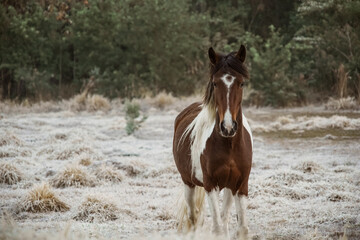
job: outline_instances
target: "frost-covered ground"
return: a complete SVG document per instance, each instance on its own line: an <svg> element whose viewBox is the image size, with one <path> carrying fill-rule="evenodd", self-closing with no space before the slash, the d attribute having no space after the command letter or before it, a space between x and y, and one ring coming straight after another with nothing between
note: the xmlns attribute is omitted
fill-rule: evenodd
<svg viewBox="0 0 360 240"><path fill-rule="evenodd" d="M15 184L0 183L0 210L5 216L0 227L0 239L29 239L42 237L46 239L129 239L180 239L185 237L176 233L175 208L182 186L172 158L172 144L173 122L177 114L190 100L167 105L163 110L144 104L141 112L148 117L133 135L128 136L125 130L126 122L122 104L113 102L109 112L76 112L49 104L43 112L40 107L27 107L3 106L0 115L0 165L15 167L21 179L14 179ZM254 131L254 154L252 171L249 182L249 204L248 209L249 227L253 239L338 239L346 233L347 239L360 239L360 112L327 112L321 107L305 107L307 108L274 110L267 108L249 108L244 110ZM26 210L30 191L45 182L57 198L69 207L68 211L42 213ZM211 220L207 208L204 227L195 235L186 236L187 239L212 239L209 235ZM236 218L233 206L229 232L235 232ZM87 202L88 197L97 200ZM64 172L69 169L70 175Z"/></svg>

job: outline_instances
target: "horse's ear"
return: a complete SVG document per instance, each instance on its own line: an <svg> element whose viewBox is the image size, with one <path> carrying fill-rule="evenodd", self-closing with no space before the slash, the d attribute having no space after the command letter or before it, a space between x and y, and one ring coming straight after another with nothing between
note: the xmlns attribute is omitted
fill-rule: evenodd
<svg viewBox="0 0 360 240"><path fill-rule="evenodd" d="M212 65L216 65L216 63L217 63L219 59L218 55L217 55L212 47L210 47L208 51L209 58Z"/></svg>
<svg viewBox="0 0 360 240"><path fill-rule="evenodd" d="M246 49L244 45L241 45L241 46L236 55L237 58L242 62L244 62L246 58Z"/></svg>

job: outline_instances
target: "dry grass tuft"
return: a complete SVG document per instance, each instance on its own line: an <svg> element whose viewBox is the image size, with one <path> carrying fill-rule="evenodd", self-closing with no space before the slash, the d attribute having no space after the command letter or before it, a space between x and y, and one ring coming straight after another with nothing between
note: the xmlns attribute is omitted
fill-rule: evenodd
<svg viewBox="0 0 360 240"><path fill-rule="evenodd" d="M55 159L60 160L65 160L73 158L73 157L81 155L83 153L94 154L94 152L90 147L79 145L72 145L63 150L55 153Z"/></svg>
<svg viewBox="0 0 360 240"><path fill-rule="evenodd" d="M84 166L88 166L92 164L92 162L90 158L88 157L83 157L79 159L79 164Z"/></svg>
<svg viewBox="0 0 360 240"><path fill-rule="evenodd" d="M69 206L57 198L54 193L51 189L49 185L44 183L34 187L25 197L20 203L20 211L24 211L36 213L39 212L51 212L49 211L62 212L70 210Z"/></svg>
<svg viewBox="0 0 360 240"><path fill-rule="evenodd" d="M104 199L100 199L95 197L87 197L86 201L83 202L79 208L78 212L74 219L80 221L92 222L96 221L100 222L111 221L118 219L118 215L119 211L115 204L108 202Z"/></svg>
<svg viewBox="0 0 360 240"><path fill-rule="evenodd" d="M167 93L163 91L164 92L161 92L154 97L152 101L152 104L158 108L163 109L167 106L173 104L175 102L176 98L172 96L172 94L171 93Z"/></svg>
<svg viewBox="0 0 360 240"><path fill-rule="evenodd" d="M17 154L15 152L8 150L0 150L0 158L6 158L15 157Z"/></svg>
<svg viewBox="0 0 360 240"><path fill-rule="evenodd" d="M140 163L136 161L133 161L128 164L127 164L120 162L111 162L115 168L122 170L126 172L128 176L133 177L137 176L141 174L142 174L141 168L142 169L144 169L144 167L142 167L141 163Z"/></svg>
<svg viewBox="0 0 360 240"><path fill-rule="evenodd" d="M6 163L0 163L0 183L3 183L11 185L18 183L22 179L22 175L17 168L13 165Z"/></svg>
<svg viewBox="0 0 360 240"><path fill-rule="evenodd" d="M326 104L325 105L325 109L330 110L356 110L360 108L360 105L359 105L354 97L345 97L347 98L342 98L338 99L330 98Z"/></svg>
<svg viewBox="0 0 360 240"><path fill-rule="evenodd" d="M113 182L121 182L124 178L122 174L117 171L112 167L110 166L102 165L95 170L95 175L98 179Z"/></svg>
<svg viewBox="0 0 360 240"><path fill-rule="evenodd" d="M0 146L11 145L20 146L24 146L23 141L22 141L17 137L14 135L10 133L6 132L3 136L0 136Z"/></svg>
<svg viewBox="0 0 360 240"><path fill-rule="evenodd" d="M60 140L67 140L68 138L67 134L63 133L56 133L54 136L55 139Z"/></svg>
<svg viewBox="0 0 360 240"><path fill-rule="evenodd" d="M296 169L303 171L305 173L314 173L318 172L323 168L320 165L312 161L307 161L305 162L304 162L296 167Z"/></svg>
<svg viewBox="0 0 360 240"><path fill-rule="evenodd" d="M94 94L96 95L88 95L88 96L82 93L75 96L69 100L69 104L70 110L75 111L86 111L84 110L91 111L100 111L98 110L104 111L108 111L112 108L111 107L110 101L106 98L100 95Z"/></svg>
<svg viewBox="0 0 360 240"><path fill-rule="evenodd" d="M73 186L77 187L84 186L88 186L92 187L96 185L96 183L93 177L88 174L85 169L79 166L75 165L74 166L70 166L66 167L63 171L57 174L52 180L52 184L54 187L61 188Z"/></svg>
<svg viewBox="0 0 360 240"><path fill-rule="evenodd" d="M97 111L101 110L104 111L109 111L111 107L110 103L108 99L100 95L95 95L97 94L90 96L88 96L86 104L87 106L87 110L90 111Z"/></svg>

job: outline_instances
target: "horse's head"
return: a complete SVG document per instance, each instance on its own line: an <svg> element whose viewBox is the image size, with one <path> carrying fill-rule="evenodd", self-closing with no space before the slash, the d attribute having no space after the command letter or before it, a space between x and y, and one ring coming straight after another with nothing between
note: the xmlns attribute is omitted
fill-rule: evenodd
<svg viewBox="0 0 360 240"><path fill-rule="evenodd" d="M218 114L220 134L224 137L231 137L235 136L238 127L238 123L237 121L239 113L241 114L241 106L243 91L244 79L248 77L248 71L244 64L246 56L246 49L242 44L238 52L233 52L226 55L217 53L211 48L209 49L210 69L210 79L205 97L205 103L210 105Z"/></svg>

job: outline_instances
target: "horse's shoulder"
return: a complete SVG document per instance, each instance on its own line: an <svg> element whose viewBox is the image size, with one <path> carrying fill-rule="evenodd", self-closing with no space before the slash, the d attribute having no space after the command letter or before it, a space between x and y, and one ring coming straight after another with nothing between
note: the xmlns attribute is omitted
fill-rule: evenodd
<svg viewBox="0 0 360 240"><path fill-rule="evenodd" d="M177 129L177 128L181 121L182 121L187 118L192 118L191 120L196 117L196 116L201 110L200 106L201 104L200 102L196 102L194 103L193 103L187 107L179 113L175 120L175 129Z"/></svg>

